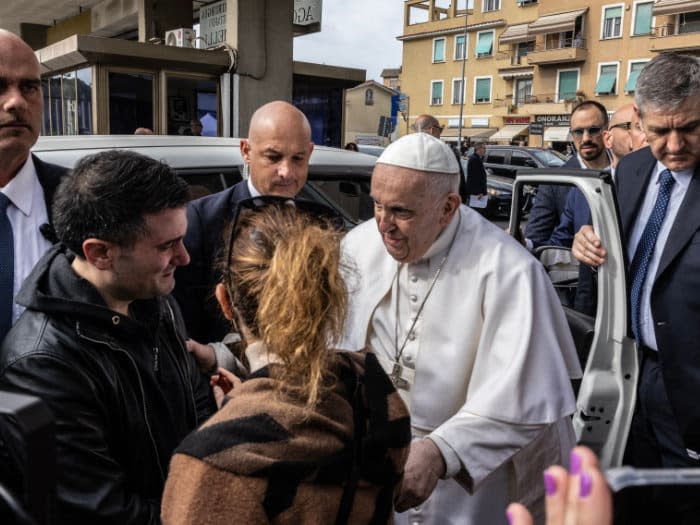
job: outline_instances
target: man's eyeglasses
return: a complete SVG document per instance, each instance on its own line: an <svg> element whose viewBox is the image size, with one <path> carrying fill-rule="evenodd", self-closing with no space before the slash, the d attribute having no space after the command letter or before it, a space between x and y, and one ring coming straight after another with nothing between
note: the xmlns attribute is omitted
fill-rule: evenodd
<svg viewBox="0 0 700 525"><path fill-rule="evenodd" d="M602 131L602 127L598 126L595 126L587 128L579 128L571 129L570 132L573 138L580 140L584 135L587 132L589 136L594 137L599 135Z"/></svg>
<svg viewBox="0 0 700 525"><path fill-rule="evenodd" d="M227 247L226 267L224 269L224 275L228 274L231 264L233 247L241 216L258 212L270 206L275 206L279 208L286 206L294 208L299 212L306 214L315 219L322 225L341 231L345 229L346 224L344 218L333 208L314 201L278 196L267 196L253 197L239 201L235 209L231 225Z"/></svg>
<svg viewBox="0 0 700 525"><path fill-rule="evenodd" d="M632 122L623 122L613 125L609 126L609 130L611 130L617 128L623 129L629 131L632 129Z"/></svg>

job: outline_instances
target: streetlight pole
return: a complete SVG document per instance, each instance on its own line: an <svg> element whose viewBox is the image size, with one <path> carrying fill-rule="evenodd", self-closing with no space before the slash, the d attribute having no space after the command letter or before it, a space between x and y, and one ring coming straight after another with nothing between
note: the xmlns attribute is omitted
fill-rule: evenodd
<svg viewBox="0 0 700 525"><path fill-rule="evenodd" d="M465 71L467 55L467 23L469 3L467 0L465 7L464 16L463 47L463 52L461 74L461 82L460 105L457 148L461 151L463 122L464 101L466 88L465 83Z"/></svg>

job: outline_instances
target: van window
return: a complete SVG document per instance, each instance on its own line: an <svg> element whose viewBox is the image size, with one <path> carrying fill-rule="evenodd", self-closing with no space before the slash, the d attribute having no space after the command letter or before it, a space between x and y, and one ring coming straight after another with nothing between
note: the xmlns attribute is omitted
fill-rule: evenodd
<svg viewBox="0 0 700 525"><path fill-rule="evenodd" d="M511 154L510 164L515 166L532 167L537 167L537 163L527 154L520 151L512 151Z"/></svg>
<svg viewBox="0 0 700 525"><path fill-rule="evenodd" d="M176 170L177 174L187 182L190 187L191 198L196 199L214 193L221 191L235 184L241 180L241 176L238 169L229 167L220 169L214 168Z"/></svg>

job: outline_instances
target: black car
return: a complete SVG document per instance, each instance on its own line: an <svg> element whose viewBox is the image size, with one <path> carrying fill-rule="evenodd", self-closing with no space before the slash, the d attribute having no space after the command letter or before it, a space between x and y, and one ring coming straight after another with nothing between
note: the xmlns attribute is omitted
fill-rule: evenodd
<svg viewBox="0 0 700 525"><path fill-rule="evenodd" d="M552 150L530 147L502 145L487 145L484 160L485 167L491 169L493 174L514 179L517 170L537 168L558 167L563 166L566 161L565 157L557 152Z"/></svg>

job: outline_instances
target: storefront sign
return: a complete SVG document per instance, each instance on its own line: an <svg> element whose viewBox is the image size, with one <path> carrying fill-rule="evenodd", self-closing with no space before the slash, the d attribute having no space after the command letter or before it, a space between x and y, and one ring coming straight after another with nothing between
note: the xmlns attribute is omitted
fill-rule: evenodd
<svg viewBox="0 0 700 525"><path fill-rule="evenodd" d="M489 125L489 119L480 117L478 118L473 118L471 119L471 123L472 127L488 127Z"/></svg>
<svg viewBox="0 0 700 525"><path fill-rule="evenodd" d="M322 5L322 0L295 0L294 5L294 24L303 26L321 23Z"/></svg>
<svg viewBox="0 0 700 525"><path fill-rule="evenodd" d="M544 131L544 125L541 123L530 123L529 126L529 134L532 135L543 135Z"/></svg>
<svg viewBox="0 0 700 525"><path fill-rule="evenodd" d="M521 124L526 125L530 123L530 119L528 115L523 117L504 117L504 125L514 125Z"/></svg>
<svg viewBox="0 0 700 525"><path fill-rule="evenodd" d="M567 115L537 115L535 118L535 122L541 123L546 126L570 127L570 115L566 114Z"/></svg>
<svg viewBox="0 0 700 525"><path fill-rule="evenodd" d="M203 6L200 10L200 35L204 42L203 47L208 49L217 46L226 42L226 0L221 1Z"/></svg>

